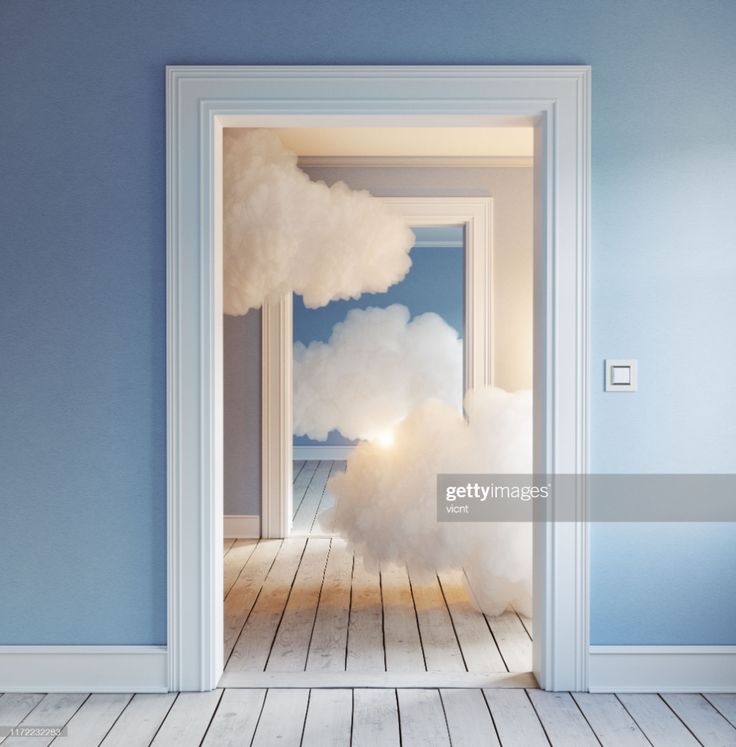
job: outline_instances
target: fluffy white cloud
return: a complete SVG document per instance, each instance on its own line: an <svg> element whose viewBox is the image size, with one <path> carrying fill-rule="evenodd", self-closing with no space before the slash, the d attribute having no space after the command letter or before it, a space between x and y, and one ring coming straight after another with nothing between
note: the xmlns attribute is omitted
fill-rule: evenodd
<svg viewBox="0 0 736 747"><path fill-rule="evenodd" d="M323 306L332 300L356 298L365 292L383 292L404 277L411 265L409 253L414 241L413 232L386 204L366 191L353 191L342 182L329 187L321 182L313 182L297 165L297 156L283 146L275 132L268 130L226 129L224 139L224 308L225 314L240 315L289 290L302 295L308 307Z"/></svg>
<svg viewBox="0 0 736 747"><path fill-rule="evenodd" d="M437 314L425 313L411 319L407 306L397 304L384 308L352 309L343 322L336 324L328 342L296 343L294 347L293 377L294 385L294 433L322 441L333 428L349 438L373 439L385 437L417 405L427 399L436 399L449 403L459 412L462 406L463 378L463 344L456 331Z"/></svg>
<svg viewBox="0 0 736 747"><path fill-rule="evenodd" d="M327 517L369 565L389 562L406 563L416 572L464 568L481 609L490 614L498 614L510 607L531 615L532 524L498 523L481 524L441 523L436 521L436 478L438 473L529 473L532 469L532 395L528 391L511 394L499 389L483 389L468 393L465 405L467 420L453 407L438 401L425 401L396 427L393 447L367 442L359 444L349 456L346 472L333 477L327 484L337 501Z"/></svg>

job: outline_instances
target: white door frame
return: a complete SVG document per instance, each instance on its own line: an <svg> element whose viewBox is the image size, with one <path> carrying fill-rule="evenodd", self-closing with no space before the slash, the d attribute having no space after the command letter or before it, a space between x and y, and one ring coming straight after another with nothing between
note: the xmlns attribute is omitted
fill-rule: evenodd
<svg viewBox="0 0 736 747"><path fill-rule="evenodd" d="M407 197L380 197L411 226L463 226L465 235L464 305L465 317L464 344L464 392L477 385L490 386L493 382L493 298L493 199L489 197ZM293 512L292 480L293 434L292 422L293 404L292 370L293 366L293 337L292 294L288 293L281 298L264 304L262 316L262 468L261 507L261 536L265 538L282 538L290 535Z"/></svg>
<svg viewBox="0 0 736 747"><path fill-rule="evenodd" d="M222 606L222 126L481 126L531 124L535 126L535 468L538 472L587 473L589 461L589 314L590 68L586 67L168 67L167 72L167 227L168 637L169 687L173 690L207 690L216 687L223 670ZM534 670L541 687L552 690L587 688L588 640L588 531L585 494L578 496L577 521L535 524Z"/></svg>

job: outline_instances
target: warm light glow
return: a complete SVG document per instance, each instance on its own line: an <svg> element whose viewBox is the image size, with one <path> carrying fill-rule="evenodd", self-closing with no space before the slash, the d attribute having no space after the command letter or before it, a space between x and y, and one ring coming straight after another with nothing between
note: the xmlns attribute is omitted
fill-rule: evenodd
<svg viewBox="0 0 736 747"><path fill-rule="evenodd" d="M376 443L385 448L389 448L394 445L394 434L388 431L379 434L376 436L375 441Z"/></svg>
<svg viewBox="0 0 736 747"><path fill-rule="evenodd" d="M471 157L533 157L534 131L533 126L493 127L372 127L321 127L279 128L275 130L286 147L303 157Z"/></svg>

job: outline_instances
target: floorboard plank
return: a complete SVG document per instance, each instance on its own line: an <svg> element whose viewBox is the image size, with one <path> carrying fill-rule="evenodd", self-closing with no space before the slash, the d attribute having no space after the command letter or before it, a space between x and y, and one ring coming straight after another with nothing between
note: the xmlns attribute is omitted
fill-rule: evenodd
<svg viewBox="0 0 736 747"><path fill-rule="evenodd" d="M533 623L532 618L526 616L518 613L517 614L519 618L527 632L531 640L533 640Z"/></svg>
<svg viewBox="0 0 736 747"><path fill-rule="evenodd" d="M700 742L706 745L736 745L736 728L725 718L701 695L695 693L675 694L668 694L662 696L669 706L679 717Z"/></svg>
<svg viewBox="0 0 736 747"><path fill-rule="evenodd" d="M450 745L450 741L439 692L433 689L402 689L397 691L398 699L401 740L402 747L418 747Z"/></svg>
<svg viewBox="0 0 736 747"><path fill-rule="evenodd" d="M483 693L488 704L494 721L499 739L503 747L548 747L549 743L539 720L526 692L521 690L484 689Z"/></svg>
<svg viewBox="0 0 736 747"><path fill-rule="evenodd" d="M278 554L247 620L228 660L225 671L263 671L269 656L272 644L284 611L306 542L306 538L290 538L283 541Z"/></svg>
<svg viewBox="0 0 736 747"><path fill-rule="evenodd" d="M36 727L61 727L65 726L88 698L88 693L51 693L44 696L18 725ZM46 747L54 740L53 736L32 737L12 736L2 740L3 747Z"/></svg>
<svg viewBox="0 0 736 747"><path fill-rule="evenodd" d="M411 585L427 671L466 671L459 645L438 579L435 575L427 578L410 573Z"/></svg>
<svg viewBox="0 0 736 747"><path fill-rule="evenodd" d="M331 540L309 538L294 580L293 586L266 665L266 671L295 672L305 670L310 641L317 611L317 607Z"/></svg>
<svg viewBox="0 0 736 747"><path fill-rule="evenodd" d="M643 747L649 744L648 740L614 694L573 693L573 697L584 715L603 747Z"/></svg>
<svg viewBox="0 0 736 747"><path fill-rule="evenodd" d="M330 549L307 661L307 670L345 671L353 557L343 540L332 539Z"/></svg>
<svg viewBox="0 0 736 747"><path fill-rule="evenodd" d="M58 737L51 743L71 747L87 747L100 744L107 733L133 697L130 693L93 693L72 717L67 725L67 737Z"/></svg>
<svg viewBox="0 0 736 747"><path fill-rule="evenodd" d="M724 693L714 694L709 693L704 696L732 725L736 727L736 693Z"/></svg>
<svg viewBox="0 0 736 747"><path fill-rule="evenodd" d="M88 747L92 745L99 745L132 698L131 694L94 693L88 698L67 724L68 736L56 738L53 743L63 747Z"/></svg>
<svg viewBox="0 0 736 747"><path fill-rule="evenodd" d="M203 742L203 747L242 747L242 745L249 745L254 735L266 694L266 689L229 689L224 691Z"/></svg>
<svg viewBox="0 0 736 747"><path fill-rule="evenodd" d="M343 747L350 744L353 703L352 691L348 689L322 689L312 691L310 697L302 743L302 747Z"/></svg>
<svg viewBox="0 0 736 747"><path fill-rule="evenodd" d="M318 533L324 535L334 535L334 514L329 520L322 514L327 510L334 507L335 503L335 497L329 489L329 485L327 485L324 492L317 511L317 516L312 529L312 533ZM347 463L343 460L337 460L333 462L329 477L330 479L335 475L345 471Z"/></svg>
<svg viewBox="0 0 736 747"><path fill-rule="evenodd" d="M505 672L507 670L483 614L472 604L463 584L463 575L461 571L454 572L442 572L438 574L441 585L460 645L465 663L469 671Z"/></svg>
<svg viewBox="0 0 736 747"><path fill-rule="evenodd" d="M295 460L292 464L292 482L295 482L299 474L303 468L305 464L305 460Z"/></svg>
<svg viewBox="0 0 736 747"><path fill-rule="evenodd" d="M254 539L237 539L236 541L224 558L224 567L223 590L224 598L226 598L232 587L235 583L248 560L258 544L258 540Z"/></svg>
<svg viewBox="0 0 736 747"><path fill-rule="evenodd" d="M399 747L400 741L399 723L396 690L391 689L354 689L352 747Z"/></svg>
<svg viewBox="0 0 736 747"><path fill-rule="evenodd" d="M580 747L596 747L599 743L595 735L569 692L551 692L539 690L530 690L528 694L551 743L555 747L566 747L571 744Z"/></svg>
<svg viewBox="0 0 736 747"><path fill-rule="evenodd" d="M102 747L131 747L135 745L148 745L153 739L167 715L176 697L176 693L163 693L161 694L136 694L132 699L110 730L102 743Z"/></svg>
<svg viewBox="0 0 736 747"><path fill-rule="evenodd" d="M382 671L362 672L353 670L346 672L334 672L313 670L301 672L244 671L240 672L226 671L220 679L219 687L232 688L244 687L267 688L369 688L374 687L389 688L536 688L537 683L532 673L434 672L427 672L422 670L408 671Z"/></svg>
<svg viewBox="0 0 736 747"><path fill-rule="evenodd" d="M320 460L306 460L297 477L294 478L292 493L293 498L292 502L293 512L295 514L310 484Z"/></svg>
<svg viewBox="0 0 736 747"><path fill-rule="evenodd" d="M498 648L508 671L513 672L526 672L532 670L532 641L516 613L510 611L495 617L487 616L487 620Z"/></svg>
<svg viewBox="0 0 736 747"><path fill-rule="evenodd" d="M499 743L489 709L480 689L442 689L440 692L451 742L453 747L498 747Z"/></svg>
<svg viewBox="0 0 736 747"><path fill-rule="evenodd" d="M386 671L410 671L425 670L425 662L421 644L416 613L407 571L404 567L393 564L387 564L381 566L381 581L384 615L384 637L386 656Z"/></svg>
<svg viewBox="0 0 736 747"><path fill-rule="evenodd" d="M256 601L271 567L282 544L282 540L261 540L249 558L243 571L225 599L223 615L224 627L224 659L226 663Z"/></svg>
<svg viewBox="0 0 736 747"><path fill-rule="evenodd" d="M43 699L44 695L39 693L6 693L0 697L0 724L4 726L17 726L39 703Z"/></svg>
<svg viewBox="0 0 736 747"><path fill-rule="evenodd" d="M320 462L299 506L295 510L292 527L293 535L309 534L312 530L320 503L322 499L333 463L330 459Z"/></svg>
<svg viewBox="0 0 736 747"><path fill-rule="evenodd" d="M687 747L698 744L698 742L658 694L619 694L617 697L654 747Z"/></svg>
<svg viewBox="0 0 736 747"><path fill-rule="evenodd" d="M309 696L309 691L305 689L270 689L267 694L261 715L251 747L272 747L276 744L286 747L299 747L302 737Z"/></svg>
<svg viewBox="0 0 736 747"><path fill-rule="evenodd" d="M180 692L155 737L152 743L152 747L193 747L200 744L204 736L223 692L219 689L207 692Z"/></svg>
<svg viewBox="0 0 736 747"><path fill-rule="evenodd" d="M235 542L237 540L234 538L225 538L223 541L223 552L225 556L229 550Z"/></svg>
<svg viewBox="0 0 736 747"><path fill-rule="evenodd" d="M348 671L385 671L385 664L383 638L383 616L380 577L379 573L366 569L361 558L355 557L353 572L351 604L349 622L347 664Z"/></svg>

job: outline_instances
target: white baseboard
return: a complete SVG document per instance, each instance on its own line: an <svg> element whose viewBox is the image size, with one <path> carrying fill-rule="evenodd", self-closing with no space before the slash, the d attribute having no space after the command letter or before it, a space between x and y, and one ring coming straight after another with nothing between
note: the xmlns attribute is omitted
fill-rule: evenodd
<svg viewBox="0 0 736 747"><path fill-rule="evenodd" d="M293 460L345 460L355 447L348 445L331 445L317 446L305 445L299 446L297 445L293 447Z"/></svg>
<svg viewBox="0 0 736 747"><path fill-rule="evenodd" d="M261 519L259 515L224 515L224 539L241 538L260 538L261 534Z"/></svg>
<svg viewBox="0 0 736 747"><path fill-rule="evenodd" d="M168 663L166 646L71 646L0 646L0 692L168 692Z"/></svg>
<svg viewBox="0 0 736 747"><path fill-rule="evenodd" d="M590 646L588 679L590 692L736 692L736 646Z"/></svg>

